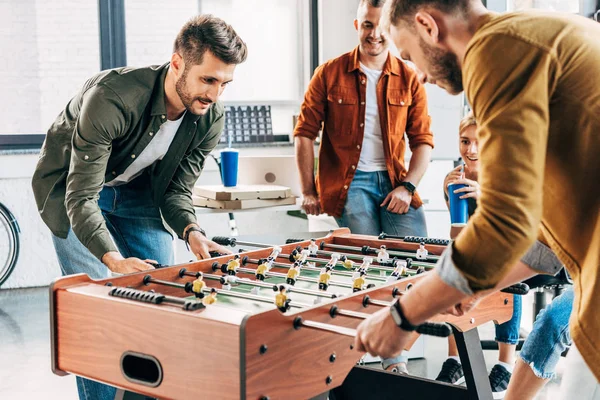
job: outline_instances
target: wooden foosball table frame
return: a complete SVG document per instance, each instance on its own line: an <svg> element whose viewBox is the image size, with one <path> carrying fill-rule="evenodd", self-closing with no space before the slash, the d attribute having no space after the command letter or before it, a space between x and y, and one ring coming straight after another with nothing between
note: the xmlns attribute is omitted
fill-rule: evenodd
<svg viewBox="0 0 600 400"><path fill-rule="evenodd" d="M305 399L317 397L335 399L402 399L406 398L483 399L492 397L476 327L490 321L502 323L512 318L513 295L499 292L484 299L476 309L461 317L440 315L430 320L450 323L454 331L466 380L466 387L451 385L417 377L399 375L356 365L362 355L352 349L353 337L298 324L298 319L337 327L342 331L356 328L362 319L331 314L332 306L352 312L372 314L382 308L365 301L365 296L376 302L391 302L411 285L415 284L428 272L339 297L300 309L294 308L284 313L275 308L255 313L230 308L209 306L190 312L177 305L148 303L110 296L114 286L149 291L181 298L190 297L180 288L144 283L144 276L150 275L153 279L183 284L195 278L180 275L182 267L191 272L213 273L212 265L216 261L223 263L230 259L230 255L98 281L81 274L57 279L50 287L52 362L53 372L58 375L73 374L105 383L127 391L162 399ZM415 252L419 244L352 234L346 229L338 229L316 243L377 248L381 246ZM267 257L273 249L265 248L240 254L253 258ZM306 247L309 241L279 246L288 254L298 245ZM440 255L445 246L426 245L430 255ZM218 282L207 280L207 285L218 287Z"/></svg>

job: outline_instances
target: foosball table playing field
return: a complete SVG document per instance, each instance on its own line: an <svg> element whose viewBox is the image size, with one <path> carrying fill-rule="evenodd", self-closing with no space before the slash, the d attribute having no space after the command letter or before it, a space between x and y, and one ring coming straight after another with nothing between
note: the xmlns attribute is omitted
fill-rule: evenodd
<svg viewBox="0 0 600 400"><path fill-rule="evenodd" d="M227 238L212 238L225 245L253 247L257 249L174 266L159 266L156 270L96 281L83 274L56 279L51 288L52 371L60 375L69 373L106 383L125 391L162 399L322 399L492 398L476 327L490 321L501 323L511 319L514 299L509 294L524 288L518 287L486 297L477 308L463 316L438 315L415 332L413 344L419 333L443 337L455 332L467 387L456 386L421 378L395 374L357 364L363 355L353 349L355 329L362 320L383 307L387 307L433 268L444 247L444 241L430 239L378 237L351 234L348 229L339 229L320 239L300 241L290 240L282 246L242 242Z"/></svg>

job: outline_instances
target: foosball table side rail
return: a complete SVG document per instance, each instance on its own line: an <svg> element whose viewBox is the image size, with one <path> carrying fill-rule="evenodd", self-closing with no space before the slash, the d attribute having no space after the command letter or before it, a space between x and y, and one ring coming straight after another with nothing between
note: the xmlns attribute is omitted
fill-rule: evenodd
<svg viewBox="0 0 600 400"><path fill-rule="evenodd" d="M355 329L362 320L340 316L332 317L332 307L358 313L372 313L382 309L372 305L365 306L364 298L389 302L393 300L393 289L397 288L401 292L406 290L407 285L415 284L427 274L423 274L401 280L387 286L375 288L337 299L327 301L327 303L284 315L271 311L249 316L242 325L242 335L243 345L246 394L246 399L302 399L311 398L341 385L362 355L353 350L353 338L326 331L312 329L305 327L295 328L294 321L299 317L305 320L346 328ZM496 293L482 300L476 309L460 317L448 315L439 315L431 319L432 322L446 322L452 325L456 332L468 332L481 325L490 321L501 323L508 321L512 315L513 300L511 295L504 293ZM419 336L415 333L407 348L408 351ZM294 394L289 393L289 387L294 387Z"/></svg>

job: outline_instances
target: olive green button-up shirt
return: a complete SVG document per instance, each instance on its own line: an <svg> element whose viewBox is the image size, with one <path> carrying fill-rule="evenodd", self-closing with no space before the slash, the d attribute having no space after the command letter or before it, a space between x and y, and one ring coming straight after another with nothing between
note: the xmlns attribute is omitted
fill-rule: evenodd
<svg viewBox="0 0 600 400"><path fill-rule="evenodd" d="M99 194L104 185L122 173L146 147L167 119L164 83L169 64L144 68L122 68L104 71L88 80L57 118L48 131L32 181L34 196L42 218L55 236L66 238L70 227L82 243L100 260L106 252L118 251L109 233L98 205ZM196 221L192 200L192 189L202 170L206 157L218 143L224 124L224 109L220 103L215 103L206 115L200 116L186 113L172 143L163 159L148 167L154 201L168 224L181 238L185 226Z"/></svg>

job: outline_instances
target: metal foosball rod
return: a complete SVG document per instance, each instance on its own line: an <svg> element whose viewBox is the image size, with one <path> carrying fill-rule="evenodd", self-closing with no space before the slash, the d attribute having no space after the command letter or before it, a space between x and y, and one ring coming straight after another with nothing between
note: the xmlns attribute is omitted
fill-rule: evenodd
<svg viewBox="0 0 600 400"><path fill-rule="evenodd" d="M293 324L294 328L297 330L303 327L331 332L337 334L350 337L356 337L356 330L354 329L338 326L333 324L329 324L316 321L306 320L299 316L294 319ZM418 326L417 327L416 332L426 335L441 337L449 337L452 333L452 328L447 323L429 323L427 322Z"/></svg>
<svg viewBox="0 0 600 400"><path fill-rule="evenodd" d="M376 255L379 250L368 246L364 246L360 247L356 246L339 245L335 244L329 244L325 242L321 242L320 247L320 252L327 248L335 250L351 251L360 253L364 256L372 255ZM396 249L387 249L387 251L390 256L397 257L402 259L409 258L416 259L416 253L412 252L404 251ZM434 263L440 258L436 255L428 255L425 260L421 260L421 262L425 262Z"/></svg>
<svg viewBox="0 0 600 400"><path fill-rule="evenodd" d="M328 264L330 260L322 258L310 257L306 258L306 262L312 262L316 264L324 265ZM375 270L391 272L395 269L394 268L385 266L371 264L369 269ZM352 274L351 272L347 272L343 274L344 271L336 270L335 271L337 274L351 276ZM336 267L340 267L345 268L342 263L343 262L339 261L336 263ZM281 254L278 256L284 258L289 259L290 255L286 254ZM354 259L358 261L362 261L362 257L358 256L361 258L349 257L346 258L350 259ZM330 255L335 254L332 252L324 252L329 254L323 254L326 255ZM344 255L349 256L349 255L340 253L334 253L340 255L340 256ZM380 277L374 277L375 280L379 280ZM346 275L349 273L351 275ZM356 256L354 255L350 255L351 256Z"/></svg>
<svg viewBox="0 0 600 400"><path fill-rule="evenodd" d="M252 300L267 303L273 304L273 299L268 297L261 296L250 294L237 292L235 291L223 289L210 288L204 287L202 292L210 293L212 289L215 289L216 293L225 296L234 297L248 300ZM312 307L312 304L300 303L294 301L290 303L290 307L299 308L303 308Z"/></svg>
<svg viewBox="0 0 600 400"><path fill-rule="evenodd" d="M233 283L249 286L272 289L276 291L278 285L246 278L242 278L234 277L237 279ZM292 287L288 287L288 291L298 293L332 299L337 297L337 295L330 293L315 290ZM228 283L228 276L222 276L214 274L203 274L204 279L219 281L222 284ZM185 276L198 277L198 273L186 271L184 267L179 275L181 277Z"/></svg>
<svg viewBox="0 0 600 400"><path fill-rule="evenodd" d="M334 280L330 280L329 285L349 288L353 287L351 283L338 281ZM319 283L318 278L313 278L298 276L297 279L298 280L315 283ZM269 271L268 275L280 277L287 278L286 274ZM286 264L278 263L273 263L273 267L290 268L290 266ZM248 259L246 263L258 264L258 260ZM249 269L244 269L240 268L239 270L242 272L252 271L256 272L255 270ZM316 267L314 270L320 271ZM309 270L310 266L305 269Z"/></svg>
<svg viewBox="0 0 600 400"><path fill-rule="evenodd" d="M363 261L365 257L371 257L373 256L352 254L347 253L333 252L322 250L318 250L317 253L318 254L326 256L330 256L334 254L338 254L341 256L345 256L349 259L359 261ZM435 263L433 262L421 261L411 258L412 265L417 266L421 266L428 269L431 269L435 267ZM392 271L394 267L387 266L392 263L393 258L389 260L388 264L371 264L370 268L372 269L388 271ZM373 262L378 262L375 258ZM322 260L321 258L316 260Z"/></svg>
<svg viewBox="0 0 600 400"><path fill-rule="evenodd" d="M346 270L332 270L332 274L340 276L352 277L354 273ZM375 280L384 282L388 278L380 276L370 275L367 274L367 279ZM328 261L324 259L312 258L314 259L307 258L307 262L320 262L318 263L324 265L328 264ZM285 268L291 268L291 265L283 263L275 262L272 264L274 267ZM306 266L302 265L302 269L308 271L319 272L321 268ZM258 264L258 260L252 259L244 259L246 263ZM289 255L281 254L278 256L289 259ZM386 268L386 271L393 271L393 268ZM336 266L342 266L341 262L337 262ZM378 270L378 268L371 268L374 270Z"/></svg>

